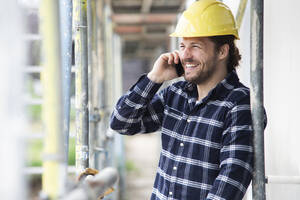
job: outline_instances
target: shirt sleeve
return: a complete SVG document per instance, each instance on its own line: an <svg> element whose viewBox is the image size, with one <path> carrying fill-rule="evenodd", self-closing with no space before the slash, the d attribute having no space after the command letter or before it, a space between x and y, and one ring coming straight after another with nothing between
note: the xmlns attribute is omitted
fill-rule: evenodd
<svg viewBox="0 0 300 200"><path fill-rule="evenodd" d="M163 104L163 93L156 94L159 89L161 85L153 82L148 79L146 75L143 75L137 82L135 85L133 85L129 91L119 99L112 113L110 123L110 127L121 134L128 135L132 135L138 133L148 133L156 131L161 127L164 107Z"/></svg>
<svg viewBox="0 0 300 200"><path fill-rule="evenodd" d="M207 197L210 200L241 200L243 197L252 178L253 164L253 144L252 140L253 138L252 121L250 107L249 96L244 96L227 114L225 121L225 129L222 135L222 147L220 151L220 171Z"/></svg>

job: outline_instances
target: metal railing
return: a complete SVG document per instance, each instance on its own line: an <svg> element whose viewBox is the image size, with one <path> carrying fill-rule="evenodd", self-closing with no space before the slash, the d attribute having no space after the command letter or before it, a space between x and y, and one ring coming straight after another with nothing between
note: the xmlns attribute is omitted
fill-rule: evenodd
<svg viewBox="0 0 300 200"><path fill-rule="evenodd" d="M110 188L117 182L118 178L118 173L116 169L112 168L106 168L102 170L98 174L93 177L86 177L86 178L83 182L79 184L77 188L73 190L62 199L64 200L95 200L99 198L97 197L104 195L105 191Z"/></svg>

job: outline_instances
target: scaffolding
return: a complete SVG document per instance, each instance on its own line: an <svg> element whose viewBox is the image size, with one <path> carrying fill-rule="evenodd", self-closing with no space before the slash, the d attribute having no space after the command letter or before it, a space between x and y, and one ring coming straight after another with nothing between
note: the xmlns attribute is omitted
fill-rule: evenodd
<svg viewBox="0 0 300 200"><path fill-rule="evenodd" d="M112 85L116 78L112 73L106 74L107 68L105 64L109 62L117 67L109 66L110 70L116 70L120 68L120 63L111 63L114 54L119 55L119 50L115 51L111 45L113 41L113 30L104 29L104 24L111 28L110 15L103 19L104 13L109 13L108 2L98 2L94 0L62 1L53 1L43 0L41 3L40 12L43 47L43 67L26 67L26 73L42 73L43 87L43 97L36 104L43 103L44 123L45 127L43 169L26 169L27 173L43 173L43 187L40 199L73 199L72 194L84 191L81 195L82 199L94 199L105 191L105 188L110 187L115 184L118 178L118 172L112 168L106 168L112 166L119 168L114 160L115 156L113 151L114 137L108 129L108 121L111 110L111 104L106 103L116 101L107 96L106 87L110 87L116 96L120 95L119 86ZM70 190L70 186L75 184L67 178L72 168L68 167L68 156L70 128L71 87L73 72L75 75L76 143L76 166L75 173L78 175L84 172L90 166L100 170L100 174L85 183L78 183L78 189ZM74 44L75 66L72 68L72 43L74 37ZM104 83L104 76L111 76L109 83ZM111 53L107 54L103 49L109 46ZM75 26L72 31L72 20ZM101 121L102 127L98 126Z"/></svg>

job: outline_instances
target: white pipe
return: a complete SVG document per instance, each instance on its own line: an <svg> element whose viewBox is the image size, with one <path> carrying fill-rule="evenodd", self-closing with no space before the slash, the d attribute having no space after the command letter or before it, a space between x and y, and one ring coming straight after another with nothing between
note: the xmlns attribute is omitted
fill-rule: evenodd
<svg viewBox="0 0 300 200"><path fill-rule="evenodd" d="M0 24L1 28L0 35L0 92L0 121L1 125L0 130L0 139L1 143L0 148L0 172L0 180L3 180L0 184L0 199L15 200L23 199L27 196L25 193L25 179L23 174L24 160L24 140L22 133L27 132L25 127L24 112L22 99L23 87L24 83L22 70L24 55L25 55L21 37L22 29L21 30L22 24L19 6L16 0L2 2L0 9Z"/></svg>
<svg viewBox="0 0 300 200"><path fill-rule="evenodd" d="M267 179L267 183L270 184L300 184L300 176L267 176L266 179Z"/></svg>
<svg viewBox="0 0 300 200"><path fill-rule="evenodd" d="M118 173L116 169L109 167L102 170L94 177L90 177L83 182L79 187L69 193L63 200L86 200L97 199L97 197L104 194L106 190L113 186L117 181L118 179Z"/></svg>

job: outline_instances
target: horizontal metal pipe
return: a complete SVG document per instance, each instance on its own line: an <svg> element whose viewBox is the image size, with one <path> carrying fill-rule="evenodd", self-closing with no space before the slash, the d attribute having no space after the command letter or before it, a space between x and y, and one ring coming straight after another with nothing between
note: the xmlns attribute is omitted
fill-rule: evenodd
<svg viewBox="0 0 300 200"><path fill-rule="evenodd" d="M41 105L43 103L43 99L41 98L29 98L25 97L24 99L25 105Z"/></svg>
<svg viewBox="0 0 300 200"><path fill-rule="evenodd" d="M300 184L300 176L267 176L266 179L266 183L271 184Z"/></svg>
<svg viewBox="0 0 300 200"><path fill-rule="evenodd" d="M39 73L43 72L43 67L39 66L35 66L31 65L29 66L25 66L23 71L26 73ZM72 66L71 71L71 73L75 73L76 69L75 70L75 66Z"/></svg>
<svg viewBox="0 0 300 200"><path fill-rule="evenodd" d="M114 168L109 167L102 170L94 177L88 179L84 181L82 185L78 188L69 193L64 199L65 200L86 200L97 199L99 196L104 194L106 190L113 186L117 181L118 179L118 173L116 169Z"/></svg>
<svg viewBox="0 0 300 200"><path fill-rule="evenodd" d="M113 14L112 16L112 20L117 24L145 24L149 23L162 24L171 24L176 20L177 14L160 14L154 13L156 14Z"/></svg>
<svg viewBox="0 0 300 200"><path fill-rule="evenodd" d="M26 167L23 172L24 172L23 174L27 175L38 174L42 174L44 171L45 170L41 167ZM68 166L68 174L75 174L76 172L76 167L74 166Z"/></svg>
<svg viewBox="0 0 300 200"><path fill-rule="evenodd" d="M27 66L23 67L25 73L41 73L43 71L43 67L39 66L29 65L31 66Z"/></svg>
<svg viewBox="0 0 300 200"><path fill-rule="evenodd" d="M23 35L22 38L22 39L31 41L36 40L34 41L38 40L42 40L42 39L41 35L37 34L25 34L27 35Z"/></svg>

